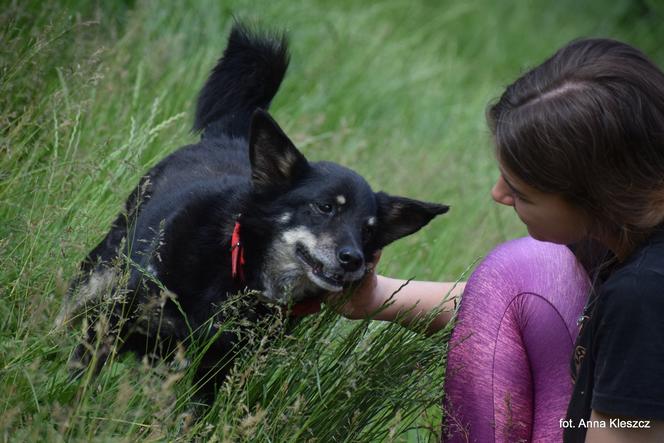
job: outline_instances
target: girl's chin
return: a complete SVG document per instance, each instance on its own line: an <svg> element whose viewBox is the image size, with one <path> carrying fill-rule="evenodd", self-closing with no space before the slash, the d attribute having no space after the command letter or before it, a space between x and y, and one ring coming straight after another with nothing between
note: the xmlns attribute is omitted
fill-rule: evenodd
<svg viewBox="0 0 664 443"><path fill-rule="evenodd" d="M546 242L563 245L567 245L574 244L581 240L581 238L559 238L555 236L545 235L528 229L528 234L534 239L542 242Z"/></svg>
<svg viewBox="0 0 664 443"><path fill-rule="evenodd" d="M543 235L533 230L532 231L529 227L527 228L529 236L536 240L543 242L560 243L549 236Z"/></svg>

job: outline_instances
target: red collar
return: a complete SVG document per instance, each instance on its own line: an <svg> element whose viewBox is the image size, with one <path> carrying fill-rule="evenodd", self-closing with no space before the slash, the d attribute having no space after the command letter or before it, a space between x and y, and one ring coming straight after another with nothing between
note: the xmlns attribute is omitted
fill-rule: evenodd
<svg viewBox="0 0 664 443"><path fill-rule="evenodd" d="M245 262L244 252L240 238L240 222L236 221L232 235L231 242L231 269L233 279L244 284L245 280L244 268ZM291 306L290 312L290 316L295 317L299 317L309 315L320 311L321 307L320 308L321 298L315 298L300 302Z"/></svg>
<svg viewBox="0 0 664 443"><path fill-rule="evenodd" d="M240 222L236 221L232 235L231 242L231 256L232 276L234 280L239 280L243 284L245 281L244 266L245 262L244 253L240 239Z"/></svg>
<svg viewBox="0 0 664 443"><path fill-rule="evenodd" d="M292 317L302 317L316 313L321 310L321 304L323 297L317 297L310 299L304 300L292 305L290 311L289 315Z"/></svg>

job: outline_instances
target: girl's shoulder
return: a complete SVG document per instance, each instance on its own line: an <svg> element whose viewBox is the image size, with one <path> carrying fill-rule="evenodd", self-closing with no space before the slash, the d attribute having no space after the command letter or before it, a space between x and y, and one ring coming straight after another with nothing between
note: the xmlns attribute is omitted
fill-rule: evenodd
<svg viewBox="0 0 664 443"><path fill-rule="evenodd" d="M620 266L611 273L601 286L599 292L599 301L605 308L609 306L627 310L643 305L664 310L664 231L658 232L640 247Z"/></svg>

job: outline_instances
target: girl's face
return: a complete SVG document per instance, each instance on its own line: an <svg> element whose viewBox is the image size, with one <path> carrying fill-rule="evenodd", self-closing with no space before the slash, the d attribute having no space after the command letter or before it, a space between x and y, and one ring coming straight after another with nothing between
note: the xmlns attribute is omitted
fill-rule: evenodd
<svg viewBox="0 0 664 443"><path fill-rule="evenodd" d="M526 226L531 237L538 240L567 245L578 242L587 235L589 223L588 217L577 207L556 194L544 193L524 183L501 167L501 174L491 192L492 198L498 203L513 207L520 219Z"/></svg>

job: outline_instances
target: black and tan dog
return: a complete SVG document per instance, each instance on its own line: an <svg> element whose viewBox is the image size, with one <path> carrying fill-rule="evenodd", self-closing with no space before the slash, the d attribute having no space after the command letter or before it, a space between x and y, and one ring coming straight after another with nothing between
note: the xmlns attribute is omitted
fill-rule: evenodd
<svg viewBox="0 0 664 443"><path fill-rule="evenodd" d="M219 315L221 305L233 294L242 293L257 300L246 319L253 321L270 311L263 304L290 306L343 288L365 276L368 258L389 243L419 230L437 215L446 212L448 207L374 192L362 177L350 170L330 162L309 163L266 111L286 72L289 58L284 37L254 34L237 23L231 32L226 50L199 95L194 129L202 132L201 140L166 157L143 177L103 241L83 261L80 276L72 285L60 316L60 322L87 315L88 337L75 351L74 360L86 365L93 361L102 366L112 348L160 357L172 352L177 343L187 343L197 334L204 338L218 335L200 365L200 376L213 369L224 374L219 362L226 361L237 337L229 333L218 333L211 319Z"/></svg>

